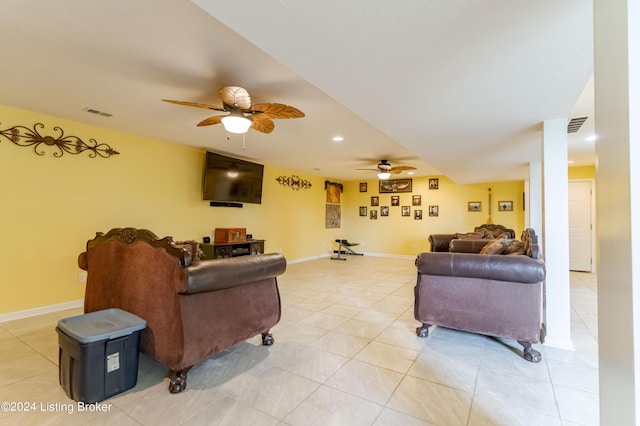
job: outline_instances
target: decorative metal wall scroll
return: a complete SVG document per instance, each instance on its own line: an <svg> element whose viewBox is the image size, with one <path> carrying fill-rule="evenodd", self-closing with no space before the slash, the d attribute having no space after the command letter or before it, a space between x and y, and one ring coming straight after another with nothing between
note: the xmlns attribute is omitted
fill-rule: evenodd
<svg viewBox="0 0 640 426"><path fill-rule="evenodd" d="M74 155L87 151L90 158L94 158L97 156L104 158L120 154L104 142L99 144L95 139L90 139L86 142L76 136L65 136L63 131L59 126L54 127L54 131L59 133L58 137L50 136L42 136L38 130L44 128L43 123L36 123L32 129L22 126L15 126L4 130L0 130L0 135L17 145L23 147L28 147L33 146L35 153L40 156L45 155L45 151L38 148L45 147L54 147L58 150L52 153L54 157L62 157L65 152Z"/></svg>
<svg viewBox="0 0 640 426"><path fill-rule="evenodd" d="M293 175L289 177L284 176L280 176L276 179L281 185L290 187L292 190L306 189L310 188L312 185L310 181L303 179L296 175Z"/></svg>

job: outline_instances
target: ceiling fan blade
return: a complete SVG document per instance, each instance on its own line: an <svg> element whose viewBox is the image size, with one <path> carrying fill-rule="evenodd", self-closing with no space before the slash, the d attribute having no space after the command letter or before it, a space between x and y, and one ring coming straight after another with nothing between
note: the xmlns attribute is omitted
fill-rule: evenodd
<svg viewBox="0 0 640 426"><path fill-rule="evenodd" d="M275 127L274 123L270 119L261 117L260 118L252 117L253 121L251 127L254 130L267 134L273 131Z"/></svg>
<svg viewBox="0 0 640 426"><path fill-rule="evenodd" d="M208 109L219 111L225 111L225 109L223 108L212 105L200 103L183 101L173 100L162 99L162 101L176 104L186 106Z"/></svg>
<svg viewBox="0 0 640 426"><path fill-rule="evenodd" d="M271 119L280 119L299 118L306 117L304 113L296 108L288 105L277 103L265 103L254 105L249 112L254 113L263 117Z"/></svg>
<svg viewBox="0 0 640 426"><path fill-rule="evenodd" d="M377 171L380 169L366 168L358 168L353 170L356 170L361 171L359 170L366 171Z"/></svg>
<svg viewBox="0 0 640 426"><path fill-rule="evenodd" d="M224 115L219 115L221 116L216 116L210 117L198 123L197 126L205 126L219 124L221 123L221 119L226 116Z"/></svg>
<svg viewBox="0 0 640 426"><path fill-rule="evenodd" d="M391 174L399 174L403 171L401 170L396 169L398 168L393 168L387 171L387 172Z"/></svg>
<svg viewBox="0 0 640 426"><path fill-rule="evenodd" d="M224 103L233 107L238 108L242 110L247 110L251 108L251 99L246 89L236 86L227 86L219 89L219 94L221 98Z"/></svg>
<svg viewBox="0 0 640 426"><path fill-rule="evenodd" d="M399 171L397 172L403 171L414 170L417 168L410 166L398 166L390 168L393 171Z"/></svg>

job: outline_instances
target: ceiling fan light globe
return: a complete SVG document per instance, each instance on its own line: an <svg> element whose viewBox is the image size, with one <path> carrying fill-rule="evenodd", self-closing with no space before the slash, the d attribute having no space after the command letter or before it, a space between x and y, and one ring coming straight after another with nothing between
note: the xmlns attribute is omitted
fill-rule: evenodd
<svg viewBox="0 0 640 426"><path fill-rule="evenodd" d="M246 133L252 124L251 120L241 116L234 115L230 115L222 118L221 120L224 127L227 132L238 134L242 134Z"/></svg>
<svg viewBox="0 0 640 426"><path fill-rule="evenodd" d="M378 178L382 180L389 179L391 175L389 172L380 172L378 173L377 174Z"/></svg>

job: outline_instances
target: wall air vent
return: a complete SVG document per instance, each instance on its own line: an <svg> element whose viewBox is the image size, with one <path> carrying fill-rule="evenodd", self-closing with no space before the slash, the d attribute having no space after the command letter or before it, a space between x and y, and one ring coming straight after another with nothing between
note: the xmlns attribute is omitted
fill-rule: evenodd
<svg viewBox="0 0 640 426"><path fill-rule="evenodd" d="M83 111L85 111L89 113L106 117L112 117L113 115L113 114L105 112L100 111L92 108L87 108L89 107L83 109Z"/></svg>
<svg viewBox="0 0 640 426"><path fill-rule="evenodd" d="M579 117L577 118L571 118L568 124L567 131L569 133L576 133L581 128L584 123L588 118L589 117Z"/></svg>

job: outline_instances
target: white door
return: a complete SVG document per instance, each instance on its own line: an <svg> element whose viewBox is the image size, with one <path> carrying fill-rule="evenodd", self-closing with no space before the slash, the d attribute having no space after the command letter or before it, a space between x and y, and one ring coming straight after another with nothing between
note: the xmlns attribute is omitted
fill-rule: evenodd
<svg viewBox="0 0 640 426"><path fill-rule="evenodd" d="M569 198L569 234L570 270L592 272L592 240L591 236L592 230L591 205L592 188L591 181L570 181L568 190Z"/></svg>

